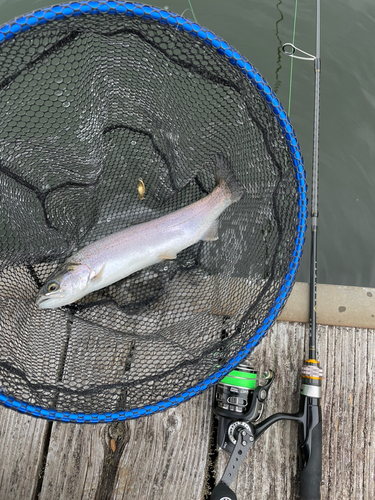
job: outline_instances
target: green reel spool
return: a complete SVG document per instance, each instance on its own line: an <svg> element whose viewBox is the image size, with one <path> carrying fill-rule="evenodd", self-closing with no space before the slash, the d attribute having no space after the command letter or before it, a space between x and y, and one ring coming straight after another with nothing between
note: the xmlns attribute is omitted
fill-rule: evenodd
<svg viewBox="0 0 375 500"><path fill-rule="evenodd" d="M241 363L236 369L232 371L220 381L220 383L229 386L231 386L249 390L254 390L257 385L257 371L250 367Z"/></svg>

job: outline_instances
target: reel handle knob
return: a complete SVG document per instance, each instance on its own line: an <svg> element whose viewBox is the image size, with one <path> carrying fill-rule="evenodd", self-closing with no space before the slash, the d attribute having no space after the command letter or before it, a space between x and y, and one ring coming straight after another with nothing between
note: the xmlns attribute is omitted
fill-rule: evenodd
<svg viewBox="0 0 375 500"><path fill-rule="evenodd" d="M219 482L212 492L210 499L211 500L237 500L237 498L235 494L225 483L221 482Z"/></svg>

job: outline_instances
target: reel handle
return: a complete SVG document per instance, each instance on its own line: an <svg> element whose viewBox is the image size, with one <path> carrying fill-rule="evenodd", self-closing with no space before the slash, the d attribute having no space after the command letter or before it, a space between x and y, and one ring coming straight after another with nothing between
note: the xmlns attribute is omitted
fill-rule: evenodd
<svg viewBox="0 0 375 500"><path fill-rule="evenodd" d="M214 489L209 500L238 500L235 494L229 487L235 477L249 450L253 445L255 441L254 434L254 426L248 422L247 426L239 430L236 443L233 451L232 452L221 480ZM236 423L241 424L241 421Z"/></svg>
<svg viewBox="0 0 375 500"><path fill-rule="evenodd" d="M322 474L322 420L311 430L311 438L309 444L309 457L305 467L301 470L299 478L300 478L300 498L303 500L320 500L321 497L320 492L320 486Z"/></svg>
<svg viewBox="0 0 375 500"><path fill-rule="evenodd" d="M210 498L210 500L237 500L237 498L235 494L227 485L222 482L219 482L212 492Z"/></svg>

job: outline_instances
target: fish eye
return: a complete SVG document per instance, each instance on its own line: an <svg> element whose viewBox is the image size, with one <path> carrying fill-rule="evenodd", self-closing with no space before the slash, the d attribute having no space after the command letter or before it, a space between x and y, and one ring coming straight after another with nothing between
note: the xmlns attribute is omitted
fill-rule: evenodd
<svg viewBox="0 0 375 500"><path fill-rule="evenodd" d="M53 292L59 289L59 284L55 281L51 281L47 286L47 292Z"/></svg>

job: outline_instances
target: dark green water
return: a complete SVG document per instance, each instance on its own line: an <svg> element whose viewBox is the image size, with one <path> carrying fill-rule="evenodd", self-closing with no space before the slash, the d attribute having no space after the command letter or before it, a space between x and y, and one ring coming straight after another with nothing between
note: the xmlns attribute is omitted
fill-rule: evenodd
<svg viewBox="0 0 375 500"><path fill-rule="evenodd" d="M333 0L321 2L321 55L322 59L319 191L318 282L325 283L375 287L375 219L374 215L375 199L375 63L373 42L375 29L375 2L371 0ZM208 28L231 44L257 68L277 93L284 106L288 110L290 59L281 52L281 44L292 41L295 0L190 0L198 23ZM314 71L312 62L294 61L290 119L295 129L303 152L309 180L311 176L312 150ZM298 5L295 45L310 53L315 54L316 5L313 0L299 0ZM20 15L52 4L52 0L0 0L0 24ZM171 0L163 2L156 0L153 4L192 18L188 0ZM309 281L309 236L298 277L299 281Z"/></svg>

